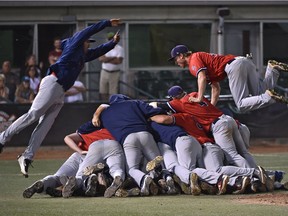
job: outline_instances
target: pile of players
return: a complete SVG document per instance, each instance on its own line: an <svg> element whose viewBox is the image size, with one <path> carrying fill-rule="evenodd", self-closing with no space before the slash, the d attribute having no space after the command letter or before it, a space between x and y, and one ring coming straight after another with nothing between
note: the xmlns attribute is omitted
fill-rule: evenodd
<svg viewBox="0 0 288 216"><path fill-rule="evenodd" d="M73 196L98 196L111 197L144 196L162 194L187 194L198 195L202 193L207 194L240 194L273 191L275 187L279 189L287 189L288 183L282 184L284 172L280 171L265 171L262 167L257 165L253 157L248 151L250 134L249 129L211 104L205 97L201 103L189 103L189 97L197 97L197 92L187 93L179 86L172 86L167 93L172 97L170 101L160 103L154 102L149 104L140 100L133 100L122 94L111 95L109 105L105 104L100 105L94 113L92 121L83 124L76 132L65 137L65 143L76 151L64 163L54 175L50 175L34 183L23 192L24 198L30 198L36 193L45 193L55 197L62 196L66 198Z"/></svg>

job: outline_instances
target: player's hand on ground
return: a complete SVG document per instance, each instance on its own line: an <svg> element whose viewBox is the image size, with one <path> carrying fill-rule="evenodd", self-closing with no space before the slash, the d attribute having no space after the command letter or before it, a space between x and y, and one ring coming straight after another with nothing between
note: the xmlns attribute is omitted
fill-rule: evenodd
<svg viewBox="0 0 288 216"><path fill-rule="evenodd" d="M121 22L122 21L118 18L119 19L110 19L111 25L113 27L118 26Z"/></svg>

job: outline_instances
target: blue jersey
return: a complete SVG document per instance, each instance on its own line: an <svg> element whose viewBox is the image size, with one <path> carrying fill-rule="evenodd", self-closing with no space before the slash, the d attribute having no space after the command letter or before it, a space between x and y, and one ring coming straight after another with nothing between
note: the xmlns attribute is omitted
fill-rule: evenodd
<svg viewBox="0 0 288 216"><path fill-rule="evenodd" d="M168 145L175 151L176 151L175 145L176 141L177 138L183 136L187 136L187 134L181 127L174 125L167 125L159 124L155 122L151 122L151 126L153 130L153 135L156 141L164 143Z"/></svg>
<svg viewBox="0 0 288 216"><path fill-rule="evenodd" d="M118 94L110 96L110 106L104 110L101 114L101 121L104 127L110 131L110 132L121 145L129 134L144 131L152 132L151 128L148 124L147 120L151 117L158 114L163 114L163 110L159 108L154 108L146 103L142 101L138 100L132 100L124 95Z"/></svg>
<svg viewBox="0 0 288 216"><path fill-rule="evenodd" d="M108 20L104 20L88 27L78 32L71 37L63 40L61 45L62 49L62 55L55 64L51 65L48 71L48 75L54 72L58 78L57 82L62 86L65 91L72 87L79 74L83 68L85 62L91 61L103 55L114 48L116 44L113 40L110 41L95 48L89 48L87 53L85 55L83 46L84 42L88 40L91 36L109 26L111 26L111 22Z"/></svg>

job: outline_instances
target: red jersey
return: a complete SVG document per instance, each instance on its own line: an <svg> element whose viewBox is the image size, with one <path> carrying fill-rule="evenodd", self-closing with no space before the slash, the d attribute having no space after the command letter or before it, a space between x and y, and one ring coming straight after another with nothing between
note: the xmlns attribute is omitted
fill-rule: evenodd
<svg viewBox="0 0 288 216"><path fill-rule="evenodd" d="M190 72L193 76L197 77L199 72L203 70L205 70L206 75L207 83L211 84L213 82L218 82L224 79L227 75L225 72L225 67L227 63L235 58L235 56L233 55L221 55L203 52L195 52L197 53L192 53L189 60L189 68Z"/></svg>
<svg viewBox="0 0 288 216"><path fill-rule="evenodd" d="M168 102L168 104L173 111L179 113L187 113L193 116L196 120L198 122L201 124L206 132L210 132L210 128L212 123L219 117L224 113L218 109L218 108L211 104L209 100L204 97L203 102L197 103L193 102L189 102L189 97L196 97L197 99L198 94L197 92L193 92L191 93L186 95L180 99L174 99Z"/></svg>
<svg viewBox="0 0 288 216"><path fill-rule="evenodd" d="M108 130L103 128L87 134L79 134L82 138L85 141L80 143L79 148L80 148L85 151L88 151L89 145L96 141L101 140L107 139L111 140L115 140L115 139Z"/></svg>
<svg viewBox="0 0 288 216"><path fill-rule="evenodd" d="M184 113L177 113L172 115L175 117L175 121L176 125L180 126L190 135L197 139L200 144L203 144L208 142L213 143L215 143L214 139L208 137L201 124L198 123L190 114Z"/></svg>

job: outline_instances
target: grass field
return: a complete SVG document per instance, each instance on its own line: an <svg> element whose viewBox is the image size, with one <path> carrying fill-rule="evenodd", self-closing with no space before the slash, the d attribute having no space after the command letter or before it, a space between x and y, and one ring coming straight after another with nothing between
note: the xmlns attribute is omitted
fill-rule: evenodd
<svg viewBox="0 0 288 216"><path fill-rule="evenodd" d="M67 199L61 198L52 198L46 195L35 194L31 199L23 199L22 194L23 190L37 180L49 174L53 174L65 160L37 160L33 163L34 167L30 169L29 178L25 178L19 174L19 167L16 160L0 160L0 215L10 216L27 215L31 216L50 215L86 215L113 215L122 216L143 215L147 216L190 215L199 215L203 216L212 215L233 215L231 216L246 215L260 216L269 215L288 215L288 202L281 205L277 205L277 201L266 202L271 204L251 203L244 203L238 201L253 196L257 198L258 194L211 196L206 195L194 196L188 195L166 196L144 197L122 198L111 198L109 199L100 197L90 198L71 198ZM280 153L258 154L254 155L258 163L267 169L279 170L283 170L288 173L288 153ZM272 195L288 196L288 191L275 191ZM287 173L283 181L288 181L288 175Z"/></svg>

